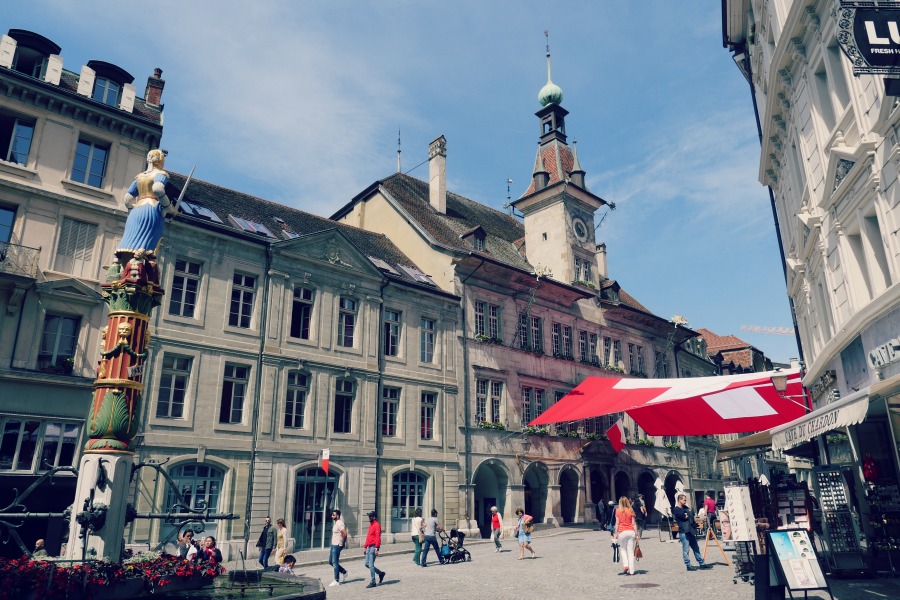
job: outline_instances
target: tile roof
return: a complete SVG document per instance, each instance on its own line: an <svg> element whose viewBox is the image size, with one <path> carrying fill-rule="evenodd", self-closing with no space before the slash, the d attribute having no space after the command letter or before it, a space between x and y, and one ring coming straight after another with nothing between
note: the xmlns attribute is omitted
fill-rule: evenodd
<svg viewBox="0 0 900 600"><path fill-rule="evenodd" d="M287 239L282 232L288 231L300 237L329 230L338 230L364 255L382 260L396 270L397 274L385 273L389 278L396 279L439 293L444 293L437 287L419 283L398 266L409 266L421 271L417 265L384 235L367 231L308 213L267 200L193 178L183 199L194 205L213 211L223 222L217 225L262 240L284 243ZM261 234L248 233L229 220L229 215L263 225L278 238L276 240ZM184 175L170 172L166 191L168 196L173 199L178 197L186 179ZM177 219L192 223L211 222L207 219L189 215L181 212Z"/></svg>
<svg viewBox="0 0 900 600"><path fill-rule="evenodd" d="M741 367L752 370L753 366L753 358L751 348L734 351L722 351L722 355L723 363L732 363Z"/></svg>
<svg viewBox="0 0 900 600"><path fill-rule="evenodd" d="M572 150L569 146L555 139L546 145L540 146L536 155L533 172L539 171L541 159L543 163L543 170L547 171L550 175L547 186L565 180L574 167L574 156ZM523 193L522 198L536 192L534 178L532 178L529 188Z"/></svg>
<svg viewBox="0 0 900 600"><path fill-rule="evenodd" d="M721 351L734 350L738 350L748 348L753 348L751 344L733 335L720 336L705 328L700 328L696 330L703 338L706 341L708 354L712 356Z"/></svg>

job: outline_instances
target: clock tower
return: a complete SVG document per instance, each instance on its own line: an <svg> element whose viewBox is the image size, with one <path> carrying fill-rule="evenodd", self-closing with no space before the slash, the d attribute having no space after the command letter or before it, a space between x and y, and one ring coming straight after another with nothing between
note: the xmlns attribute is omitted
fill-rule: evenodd
<svg viewBox="0 0 900 600"><path fill-rule="evenodd" d="M599 289L600 277L606 278L605 245L595 242L594 214L606 201L590 192L585 182L585 173L578 160L576 142L570 147L567 142L565 121L568 111L561 106L563 91L551 79L550 54L548 45L547 54L547 83L539 91L538 100L542 107L537 113L541 130L531 183L523 195L511 204L524 215L525 239L525 250L528 260L536 270L564 283L588 284Z"/></svg>

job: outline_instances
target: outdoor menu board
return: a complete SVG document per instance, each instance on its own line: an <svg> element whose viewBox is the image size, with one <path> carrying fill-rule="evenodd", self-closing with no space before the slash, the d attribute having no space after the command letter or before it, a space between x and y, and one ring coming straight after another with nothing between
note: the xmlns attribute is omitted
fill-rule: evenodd
<svg viewBox="0 0 900 600"><path fill-rule="evenodd" d="M770 554L778 568L782 581L787 588L794 590L829 589L807 530L803 529L788 529L768 532Z"/></svg>

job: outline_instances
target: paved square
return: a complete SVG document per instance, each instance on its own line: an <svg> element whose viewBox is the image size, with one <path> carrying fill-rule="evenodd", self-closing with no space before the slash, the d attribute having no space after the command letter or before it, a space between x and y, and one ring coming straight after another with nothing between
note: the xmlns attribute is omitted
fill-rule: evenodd
<svg viewBox="0 0 900 600"><path fill-rule="evenodd" d="M718 600L753 599L755 586L743 582L733 583L734 567L725 565L718 547L711 546L706 558L715 565L711 570L688 572L683 566L680 543L661 543L656 531L645 531L641 544L644 557L638 563L637 573L634 577L623 576L619 565L613 563L609 533L586 529L565 529L534 533L532 544L538 555L536 559L517 560L518 548L512 539L503 540L503 553L495 553L493 543L477 540L466 545L473 557L473 562L441 566L437 563L424 568L413 565L411 553L380 556L376 565L387 573L383 584L373 589L364 589L369 581L368 570L364 569L361 548L345 550L342 563L348 571L347 583L326 589L328 599L417 597L461 600L542 600L597 597L601 594L612 594L617 597L664 598L671 600L714 597ZM860 598L898 597L900 590L895 580L878 579L851 582L832 581L834 597L840 600ZM307 576L320 578L326 587L331 581L331 567L322 564L301 567L297 570ZM809 598L829 598L824 592L809 592ZM382 547L387 553L397 548L393 544ZM727 552L730 562L734 553Z"/></svg>

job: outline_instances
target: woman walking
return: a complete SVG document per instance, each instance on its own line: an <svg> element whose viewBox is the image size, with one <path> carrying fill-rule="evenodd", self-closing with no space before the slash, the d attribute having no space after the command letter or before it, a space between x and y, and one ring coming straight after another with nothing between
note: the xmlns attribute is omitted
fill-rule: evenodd
<svg viewBox="0 0 900 600"><path fill-rule="evenodd" d="M437 542L437 533L443 530L437 518L438 512L436 509L432 509L430 517L425 520L424 529L425 540L424 547L421 557L421 567L427 567L427 558L429 547L434 547L439 560L440 564L444 564L444 559L441 553L440 545Z"/></svg>
<svg viewBox="0 0 900 600"><path fill-rule="evenodd" d="M286 525L284 519L280 518L276 521L277 530L276 533L277 538L276 545L274 552L277 564L283 564L285 557L288 553L287 545L287 534Z"/></svg>
<svg viewBox="0 0 900 600"><path fill-rule="evenodd" d="M526 549L530 551L532 560L537 555L530 544L531 540L530 531L533 527L533 517L526 515L524 509L520 507L515 511L518 518L515 532L520 546L520 556L517 558L520 560L524 559L524 553Z"/></svg>
<svg viewBox="0 0 900 600"><path fill-rule="evenodd" d="M636 522L635 513L627 497L621 496L618 507L615 511L615 526L612 536L613 541L618 543L620 547L620 555L623 566L623 573L634 576L635 562Z"/></svg>
<svg viewBox="0 0 900 600"><path fill-rule="evenodd" d="M425 540L424 531L424 521L421 508L416 508L410 526L412 540L414 544L415 550L412 562L419 565L421 554L422 546Z"/></svg>

